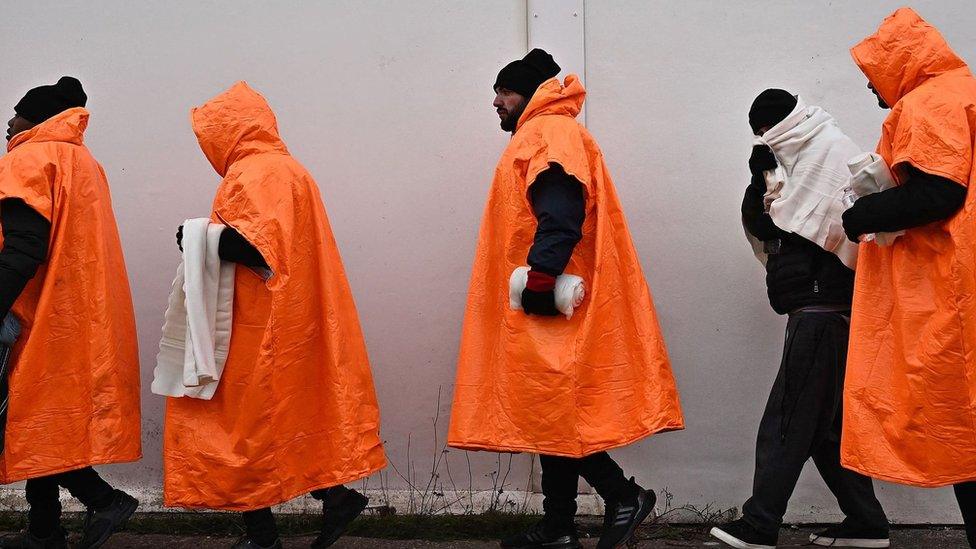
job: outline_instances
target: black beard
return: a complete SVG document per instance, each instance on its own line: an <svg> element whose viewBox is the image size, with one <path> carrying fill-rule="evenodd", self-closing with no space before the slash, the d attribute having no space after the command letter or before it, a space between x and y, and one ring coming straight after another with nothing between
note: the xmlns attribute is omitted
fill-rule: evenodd
<svg viewBox="0 0 976 549"><path fill-rule="evenodd" d="M500 124L501 129L506 132L514 132L516 128L517 124L517 118L511 115L501 121Z"/></svg>
<svg viewBox="0 0 976 549"><path fill-rule="evenodd" d="M515 111L510 111L505 119L500 122L501 129L506 132L514 133L517 127L518 121L523 113L526 105L522 105Z"/></svg>

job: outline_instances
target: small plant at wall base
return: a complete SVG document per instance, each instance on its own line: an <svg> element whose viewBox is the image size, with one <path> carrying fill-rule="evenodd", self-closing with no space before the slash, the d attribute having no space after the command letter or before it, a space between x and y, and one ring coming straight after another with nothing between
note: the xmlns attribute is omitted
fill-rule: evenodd
<svg viewBox="0 0 976 549"><path fill-rule="evenodd" d="M451 540L458 539L497 539L523 530L541 517L532 510L530 499L535 481L535 456L526 456L532 460L523 481L513 478L514 454L495 454L493 467L482 476L490 482L490 489L476 489L470 452L451 450L439 438L442 391L439 387L436 403L437 410L432 419L433 451L429 457L430 463L419 468L414 462L413 435L407 436L405 468L390 462L390 467L361 482L356 488L370 492L371 504L365 514L353 523L348 532L352 536L393 539ZM657 521L645 523L637 539L699 540L706 536L703 526L732 520L739 514L737 509L721 509L709 504L699 508L691 505L674 507L674 495L666 487L659 495ZM244 532L239 514L207 511L175 512L140 512L129 521L128 530L133 533L182 535L237 536ZM311 504L301 513L280 512L277 517L280 533L290 536L313 536L321 525L317 502ZM18 496L3 502L8 511L0 511L0 531L16 531L26 527L26 513L22 512L23 502ZM582 515L579 519L580 535L597 537L602 527L601 517ZM65 513L64 525L74 532L82 529L82 513ZM462 470L451 467L451 454L464 456ZM406 488L391 488L392 473Z"/></svg>
<svg viewBox="0 0 976 549"><path fill-rule="evenodd" d="M391 498L389 470L378 474L379 488L372 487L369 479L363 479L362 490L378 490L381 500L349 530L352 535L374 535L388 527L396 539L462 539L467 538L486 539L495 538L520 531L540 518L530 511L530 501L536 468L531 466L524 483L517 483L521 493L509 491L514 454L496 454L495 467L483 476L491 480L491 491L475 490L470 454L462 450L467 470L452 471L449 456L453 451L439 440L439 427L442 391L439 386L436 402L436 411L432 419L433 452L429 466L423 468L426 478L418 479L419 468L414 463L412 457L413 437L408 434L405 472L391 461L390 468L406 487L406 509L397 509ZM668 539L681 540L702 539L706 534L706 526L733 520L738 516L738 508L721 509L710 503L702 507L687 504L675 508L673 494L665 487L658 502L659 514L655 521L646 523L639 535L639 539ZM598 536L602 523L598 517L580 517L580 531L582 535ZM399 490L401 505L404 499L403 490ZM406 516L396 516L402 510Z"/></svg>
<svg viewBox="0 0 976 549"><path fill-rule="evenodd" d="M453 451L440 441L439 428L442 393L442 387L438 387L435 415L432 420L433 451L429 466L423 469L426 478L418 478L421 470L413 463L413 435L408 433L406 449L406 466L403 470L391 461L390 468L406 487L406 494L402 489L397 491L398 499L405 508L398 510L392 501L388 470L378 473L380 499L376 512L383 514L393 514L400 512L415 516L437 515L446 513L468 515L479 513L508 513L527 514L534 474L531 466L520 498L516 493L508 491L513 466L514 454L496 454L496 466L484 476L492 481L490 491L474 489L474 477L469 452L463 452L467 470L459 472L452 470L449 455ZM371 490L370 479L363 479L362 490Z"/></svg>

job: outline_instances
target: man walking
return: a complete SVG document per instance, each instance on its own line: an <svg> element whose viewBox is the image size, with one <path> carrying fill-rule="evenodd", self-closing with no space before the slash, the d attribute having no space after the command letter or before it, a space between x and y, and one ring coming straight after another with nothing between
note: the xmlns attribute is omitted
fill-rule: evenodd
<svg viewBox="0 0 976 549"><path fill-rule="evenodd" d="M555 77L560 69L548 52L536 49L501 70L493 87L502 129L514 134L498 165L483 220L470 287L463 332L448 444L459 448L540 454L545 518L526 532L502 541L505 548L579 548L574 522L578 479L581 475L606 501L605 527L597 547L604 549L622 547L653 510L656 495L627 477L606 451L636 441L657 432L684 428L678 397L651 297L603 157L591 135L576 121L586 93L575 74L560 83ZM583 278L586 296L568 320L556 306L557 277L565 273ZM509 308L510 273L527 262L529 269L519 311Z"/></svg>
<svg viewBox="0 0 976 549"><path fill-rule="evenodd" d="M858 199L844 215L844 227L852 241L879 231L906 231L890 248L867 242L861 244L853 306L848 380L846 388L842 462L848 468L881 480L926 487L954 485L971 546L976 547L976 403L976 360L972 343L976 334L976 239L973 200L968 190L975 180L973 147L976 134L976 81L966 63L952 50L938 31L912 10L904 7L885 19L878 31L851 49L854 59L865 75L881 106L892 110L883 124L877 152L890 167L898 184L891 189Z"/></svg>
<svg viewBox="0 0 976 549"><path fill-rule="evenodd" d="M217 190L210 221L225 225L218 248L221 259L237 263L230 346L221 380L213 399L168 398L164 437L164 494L166 506L243 511L246 534L234 547L245 549L278 548L282 546L270 507L308 493L323 502L323 527L312 547L330 547L367 505L366 496L340 486L378 471L387 464L379 434L379 414L366 349L349 285L317 186L311 175L292 157L278 133L276 118L264 98L242 81L192 112L192 124L202 150L223 180Z"/></svg>
<svg viewBox="0 0 976 549"><path fill-rule="evenodd" d="M871 479L840 467L841 410L854 273L840 257L852 265L856 262L856 247L844 239L839 212L840 198L849 178L848 161L861 152L821 107L805 105L786 90L770 89L759 94L749 111L749 126L762 143L756 144L749 162L752 177L742 203L742 219L748 233L761 243L764 251L768 300L776 313L789 315L783 357L759 427L752 497L742 506L743 518L711 530L712 536L737 549L775 549L787 505L804 465L811 457L846 517L843 522L811 537L815 545L851 547L889 547L888 522L874 492ZM779 164L791 169L782 182L774 175ZM773 185L767 185L767 176L772 176Z"/></svg>
<svg viewBox="0 0 976 549"><path fill-rule="evenodd" d="M140 377L135 323L126 269L105 173L84 144L84 134L89 118L86 95L79 80L65 76L55 84L31 89L14 108L16 114L7 125L8 154L0 160L0 220L4 237L0 260L0 319L11 311L23 328L13 354L5 444L0 459L0 479L5 483L26 479L26 497L30 506L28 531L22 536L0 540L1 547L67 548L66 533L60 525L59 487L64 487L87 508L81 548L99 548L135 511L138 501L104 481L91 466L139 460L141 456L139 395Z"/></svg>

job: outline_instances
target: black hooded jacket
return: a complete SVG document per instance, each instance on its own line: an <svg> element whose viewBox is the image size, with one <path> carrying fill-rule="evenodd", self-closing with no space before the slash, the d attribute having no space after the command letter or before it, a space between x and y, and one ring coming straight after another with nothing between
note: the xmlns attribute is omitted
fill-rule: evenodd
<svg viewBox="0 0 976 549"><path fill-rule="evenodd" d="M853 297L854 271L846 267L838 257L803 237L779 229L765 211L763 203L764 182L760 174L753 177L753 183L746 190L742 205L742 218L747 231L762 242L768 255L766 266L766 282L769 302L776 313L785 314L807 307L822 306L850 307Z"/></svg>

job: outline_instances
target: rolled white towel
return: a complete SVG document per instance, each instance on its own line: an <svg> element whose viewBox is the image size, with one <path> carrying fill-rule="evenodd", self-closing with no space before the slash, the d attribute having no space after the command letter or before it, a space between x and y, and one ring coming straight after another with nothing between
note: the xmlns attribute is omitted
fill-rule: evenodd
<svg viewBox="0 0 976 549"><path fill-rule="evenodd" d="M856 199L865 196L886 190L895 186L896 182L889 168L883 158L876 153L869 152L856 156L848 161L848 167L852 175L851 179L850 188ZM895 232L884 232L871 235L866 235L861 239L867 241L874 240L879 246L889 246L900 236L904 234L904 230Z"/></svg>
<svg viewBox="0 0 976 549"><path fill-rule="evenodd" d="M575 308L580 306L585 296L585 284L581 277L574 275L563 274L557 277L554 291L556 309L566 316L567 320L572 318ZM514 310L522 310L521 295L526 286L530 267L523 266L515 269L512 273L510 279L510 307Z"/></svg>

